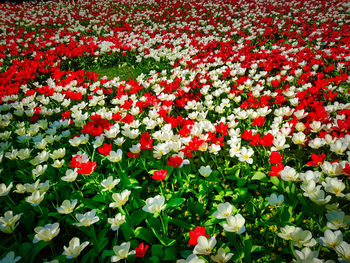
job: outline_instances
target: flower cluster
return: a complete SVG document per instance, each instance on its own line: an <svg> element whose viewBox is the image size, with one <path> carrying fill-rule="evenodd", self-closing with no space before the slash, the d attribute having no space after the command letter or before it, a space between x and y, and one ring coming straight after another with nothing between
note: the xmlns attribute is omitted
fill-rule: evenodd
<svg viewBox="0 0 350 263"><path fill-rule="evenodd" d="M160 1L140 1L97 0L93 1L54 1L19 4L7 3L0 5L0 220L0 248L0 262L35 261L63 262L80 256L82 262L103 260L107 257L113 262L143 259L147 262L226 262L230 261L283 262L349 262L350 145L350 3L340 0L232 1Z"/></svg>

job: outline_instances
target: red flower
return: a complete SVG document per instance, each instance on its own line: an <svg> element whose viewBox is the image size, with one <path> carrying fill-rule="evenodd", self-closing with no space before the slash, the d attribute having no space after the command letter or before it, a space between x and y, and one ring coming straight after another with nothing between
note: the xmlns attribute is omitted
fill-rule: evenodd
<svg viewBox="0 0 350 263"><path fill-rule="evenodd" d="M128 152L127 155L127 157L132 158L139 158L139 154L137 153Z"/></svg>
<svg viewBox="0 0 350 263"><path fill-rule="evenodd" d="M142 134L140 140L140 144L141 144L140 148L143 150L152 149L153 147L153 138L152 140L150 135L149 132L145 132L147 133Z"/></svg>
<svg viewBox="0 0 350 263"><path fill-rule="evenodd" d="M89 160L88 160L87 156L83 154L81 157L81 155L77 155L73 156L71 162L69 166L75 168L77 168L77 173L79 174L88 175L92 173L96 168L97 167L96 162L92 162Z"/></svg>
<svg viewBox="0 0 350 263"><path fill-rule="evenodd" d="M168 165L173 167L177 167L181 166L181 165L183 161L183 159L181 157L177 156L173 157L170 157L168 161L167 162Z"/></svg>
<svg viewBox="0 0 350 263"><path fill-rule="evenodd" d="M78 175L79 174L88 175L92 173L96 168L97 167L96 162L93 162L89 161L85 163L81 163L80 167L81 168L77 170Z"/></svg>
<svg viewBox="0 0 350 263"><path fill-rule="evenodd" d="M310 161L306 164L309 166L318 166L322 165L325 160L326 157L324 153L319 155L313 153L311 156L312 161Z"/></svg>
<svg viewBox="0 0 350 263"><path fill-rule="evenodd" d="M261 138L260 136L260 143L262 146L269 147L273 145L274 136L270 133L266 133L268 134L262 136Z"/></svg>
<svg viewBox="0 0 350 263"><path fill-rule="evenodd" d="M348 175L350 175L350 167L349 163L346 163L345 168L342 170Z"/></svg>
<svg viewBox="0 0 350 263"><path fill-rule="evenodd" d="M198 237L202 236L206 236L204 237L209 238L209 234L205 235L205 227L198 226L194 229L196 230L191 230L189 233L189 235L190 239L188 243L190 245L197 245L197 241Z"/></svg>
<svg viewBox="0 0 350 263"><path fill-rule="evenodd" d="M100 147L98 148L98 152L101 154L106 156L109 155L112 149L112 144L109 144L105 143Z"/></svg>
<svg viewBox="0 0 350 263"><path fill-rule="evenodd" d="M162 170L155 171L153 176L151 177L154 179L158 181L160 181L165 179L167 175L167 170L161 169Z"/></svg>
<svg viewBox="0 0 350 263"><path fill-rule="evenodd" d="M251 130L247 130L243 131L243 133L241 134L241 138L245 140L250 140L252 136L253 135Z"/></svg>
<svg viewBox="0 0 350 263"><path fill-rule="evenodd" d="M62 117L65 118L69 118L71 114L67 109L66 111L62 113Z"/></svg>
<svg viewBox="0 0 350 263"><path fill-rule="evenodd" d="M223 135L227 135L228 134L227 130L228 128L228 124L225 125L223 122L220 122L219 125L215 126L216 131L221 134Z"/></svg>
<svg viewBox="0 0 350 263"><path fill-rule="evenodd" d="M140 243L138 247L135 248L136 256L137 257L144 257L147 250L148 250L149 246L144 244L145 243Z"/></svg>
<svg viewBox="0 0 350 263"><path fill-rule="evenodd" d="M283 159L283 153L282 155L278 152L277 151L273 151L272 153L271 151L270 158L269 162L272 164L281 164Z"/></svg>
<svg viewBox="0 0 350 263"><path fill-rule="evenodd" d="M253 120L253 122L252 126L256 126L260 127L264 125L265 121L265 117L260 116L256 118Z"/></svg>
<svg viewBox="0 0 350 263"><path fill-rule="evenodd" d="M276 166L272 166L271 168L271 171L269 173L270 176L276 176L281 177L280 173L284 168L283 164L281 163Z"/></svg>

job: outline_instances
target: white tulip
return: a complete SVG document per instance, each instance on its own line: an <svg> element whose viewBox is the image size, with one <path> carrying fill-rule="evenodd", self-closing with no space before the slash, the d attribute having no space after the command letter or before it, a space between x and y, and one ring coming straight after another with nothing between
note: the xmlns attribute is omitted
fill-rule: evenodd
<svg viewBox="0 0 350 263"><path fill-rule="evenodd" d="M227 262L232 258L233 254L234 253L230 253L226 254L224 249L223 248L219 248L216 255L215 256L211 256L211 258L214 262L221 263L225 263Z"/></svg>
<svg viewBox="0 0 350 263"><path fill-rule="evenodd" d="M158 213L163 210L166 207L165 203L164 205L165 200L164 196L158 195L152 198L148 198L146 201L146 204L142 209L147 212L152 213Z"/></svg>
<svg viewBox="0 0 350 263"><path fill-rule="evenodd" d="M212 172L212 170L209 165L205 166L201 166L199 170L199 173L204 177L208 177Z"/></svg>
<svg viewBox="0 0 350 263"><path fill-rule="evenodd" d="M213 215L215 218L220 219L225 219L232 215L233 210L233 206L230 203L226 202L227 203L222 203L217 206L217 210Z"/></svg>
<svg viewBox="0 0 350 263"><path fill-rule="evenodd" d="M228 223L224 223L223 226L224 230L228 232L234 232L238 234L241 234L245 232L245 228L244 223L245 225L245 220L243 216L241 214L237 214L234 216L230 216L226 219Z"/></svg>
<svg viewBox="0 0 350 263"><path fill-rule="evenodd" d="M111 262L117 262L121 260L122 259L126 259L129 255L136 254L135 250L133 250L129 252L130 246L130 242L124 242L119 246L115 246L114 245L113 250L115 254L115 255L111 257Z"/></svg>
<svg viewBox="0 0 350 263"><path fill-rule="evenodd" d="M267 199L267 200L269 204L270 205L274 207L279 207L284 201L284 197L283 195L279 195L277 198L277 195L273 193L273 194L270 195Z"/></svg>
<svg viewBox="0 0 350 263"><path fill-rule="evenodd" d="M81 244L80 243L80 239L76 237L73 237L70 241L68 247L64 246L64 251L61 255L65 255L67 259L72 259L77 257L86 246L88 246L89 242L87 241L86 241Z"/></svg>
<svg viewBox="0 0 350 263"><path fill-rule="evenodd" d="M48 224L42 227L40 226L35 228L34 230L36 233L33 240L33 243L36 243L42 240L43 241L49 242L50 241L55 237L57 236L60 230L59 225L59 223L55 223L53 224Z"/></svg>
<svg viewBox="0 0 350 263"><path fill-rule="evenodd" d="M205 236L199 236L197 240L197 244L194 249L192 254L210 255L217 242L214 236L208 240Z"/></svg>
<svg viewBox="0 0 350 263"><path fill-rule="evenodd" d="M343 240L343 236L341 231L337 230L339 231L332 232L331 230L327 229L324 233L324 237L322 237L319 239L321 244L324 246L332 248L334 248L340 244Z"/></svg>

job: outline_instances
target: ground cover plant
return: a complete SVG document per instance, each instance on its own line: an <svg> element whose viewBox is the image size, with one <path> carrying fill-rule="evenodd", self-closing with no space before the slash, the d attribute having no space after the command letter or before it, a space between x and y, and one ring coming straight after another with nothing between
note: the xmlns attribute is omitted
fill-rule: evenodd
<svg viewBox="0 0 350 263"><path fill-rule="evenodd" d="M207 262L350 262L350 210L349 206L350 144L350 75L350 3L342 0L232 1L200 1L83 0L69 1L25 2L21 4L0 3L0 262Z"/></svg>

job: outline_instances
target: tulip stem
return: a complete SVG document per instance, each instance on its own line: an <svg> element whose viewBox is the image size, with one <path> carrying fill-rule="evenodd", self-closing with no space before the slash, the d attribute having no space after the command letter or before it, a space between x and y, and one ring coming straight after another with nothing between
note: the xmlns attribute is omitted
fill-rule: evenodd
<svg viewBox="0 0 350 263"><path fill-rule="evenodd" d="M160 219L162 226L163 233L164 237L166 237L166 233L167 235L165 225L163 220L162 211L160 213Z"/></svg>
<svg viewBox="0 0 350 263"><path fill-rule="evenodd" d="M8 194L7 196L8 198L13 205L16 206L16 204L13 200Z"/></svg>
<svg viewBox="0 0 350 263"><path fill-rule="evenodd" d="M55 251L53 247L53 243L51 241L50 244L49 244L52 255L53 256L55 256Z"/></svg>

